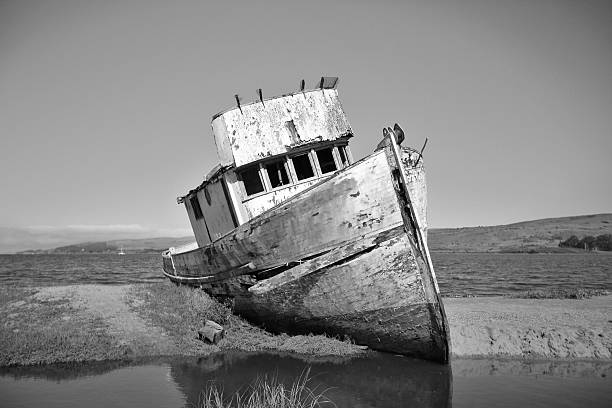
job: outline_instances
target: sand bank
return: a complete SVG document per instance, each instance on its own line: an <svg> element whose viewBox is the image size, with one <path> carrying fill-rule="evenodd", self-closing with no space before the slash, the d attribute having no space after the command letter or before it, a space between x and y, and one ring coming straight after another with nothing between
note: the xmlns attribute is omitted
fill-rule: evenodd
<svg viewBox="0 0 612 408"><path fill-rule="evenodd" d="M206 355L226 349L251 351L268 350L318 355L357 355L364 352L361 348L346 342L321 336L300 336L272 335L245 322L199 291L175 287L165 282L151 285L82 285L34 288L1 288L0 293L0 312L4 318L0 326L0 365L12 365L146 357L166 355ZM485 358L500 357L513 359L612 360L612 295L582 300L549 300L490 298L444 299L451 331L453 358L476 357ZM197 332L206 316L207 309L222 320L228 334L217 346L197 341Z"/></svg>
<svg viewBox="0 0 612 408"><path fill-rule="evenodd" d="M499 297L457 298L443 299L451 329L452 353L454 357L497 357L527 359L551 359L612 360L612 295L608 295L579 300L571 299L516 299Z"/></svg>

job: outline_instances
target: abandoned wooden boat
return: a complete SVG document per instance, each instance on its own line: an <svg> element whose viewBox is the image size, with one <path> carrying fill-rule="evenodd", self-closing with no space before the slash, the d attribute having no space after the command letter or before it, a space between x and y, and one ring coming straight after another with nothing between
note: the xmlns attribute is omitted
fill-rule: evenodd
<svg viewBox="0 0 612 408"><path fill-rule="evenodd" d="M421 155L417 150L398 146L403 132L398 128L385 130L384 140L373 154L354 163L348 144L353 134L338 97L335 78L322 78L317 89L301 91L264 100L259 89L259 100L248 105L239 105L213 116L212 127L220 163L206 176L200 185L176 200L186 208L197 242L180 248L171 248L163 253L163 272L172 282L197 286L214 296L231 302L236 313L272 331L294 333L321 333L348 338L374 349L413 356L448 363L450 349L449 331L427 245L425 175Z"/></svg>

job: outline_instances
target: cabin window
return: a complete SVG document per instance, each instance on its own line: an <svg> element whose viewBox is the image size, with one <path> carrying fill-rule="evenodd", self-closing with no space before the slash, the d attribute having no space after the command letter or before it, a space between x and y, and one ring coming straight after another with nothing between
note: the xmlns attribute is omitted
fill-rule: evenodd
<svg viewBox="0 0 612 408"><path fill-rule="evenodd" d="M274 188L289 184L289 178L285 167L284 160L279 160L264 165L268 175L270 181L271 187Z"/></svg>
<svg viewBox="0 0 612 408"><path fill-rule="evenodd" d="M314 177L315 174L310 161L309 154L307 153L302 155L294 156L292 159L296 174L298 180L303 180L309 178Z"/></svg>
<svg viewBox="0 0 612 408"><path fill-rule="evenodd" d="M349 166L350 163L349 162L348 157L346 151L346 147L344 146L339 146L338 149L341 164L343 168Z"/></svg>
<svg viewBox="0 0 612 408"><path fill-rule="evenodd" d="M203 218L203 215L197 195L193 195L190 199L190 203L193 210L194 215L196 219L200 219Z"/></svg>
<svg viewBox="0 0 612 408"><path fill-rule="evenodd" d="M327 149L317 150L316 153L321 171L322 174L324 174L338 170L337 169L336 164L334 160L332 147Z"/></svg>
<svg viewBox="0 0 612 408"><path fill-rule="evenodd" d="M255 166L244 170L240 173L240 177L243 183L245 191L247 196L256 194L264 191L264 186L261 179L259 174L259 170L258 166Z"/></svg>

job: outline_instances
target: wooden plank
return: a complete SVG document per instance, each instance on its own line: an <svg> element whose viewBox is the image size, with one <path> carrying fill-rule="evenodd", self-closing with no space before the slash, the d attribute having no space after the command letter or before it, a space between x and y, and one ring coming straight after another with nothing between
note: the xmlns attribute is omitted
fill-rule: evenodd
<svg viewBox="0 0 612 408"><path fill-rule="evenodd" d="M204 217L197 219L193 210L191 202L188 198L184 200L184 205L187 212L194 235L199 246L207 245L211 243L210 235L208 231Z"/></svg>
<svg viewBox="0 0 612 408"><path fill-rule="evenodd" d="M191 284L203 284L212 283L244 275L249 274L254 272L254 267L252 263L249 263L236 268L217 273L217 274L205 276L195 276L193 277L177 275L173 265L172 264L172 258L170 258L170 264L164 258L164 274L173 280L184 283Z"/></svg>
<svg viewBox="0 0 612 408"><path fill-rule="evenodd" d="M230 207L231 203L227 202L227 197L223 185L224 181L220 178L202 188L197 194L207 227L213 241L235 228L236 226Z"/></svg>
<svg viewBox="0 0 612 408"><path fill-rule="evenodd" d="M356 256L374 248L381 242L404 233L403 226L399 226L386 231L373 233L345 244L341 245L326 253L318 257L306 261L290 269L263 281L249 288L249 292L259 296L271 290L279 288L283 285L301 278L309 274Z"/></svg>

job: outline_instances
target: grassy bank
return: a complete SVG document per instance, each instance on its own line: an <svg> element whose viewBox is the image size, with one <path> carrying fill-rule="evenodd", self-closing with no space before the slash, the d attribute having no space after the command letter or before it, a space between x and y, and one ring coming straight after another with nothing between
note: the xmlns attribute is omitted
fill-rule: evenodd
<svg viewBox="0 0 612 408"><path fill-rule="evenodd" d="M203 344L198 338L198 330L204 326L205 319L212 320L222 325L226 331L226 335L216 346L208 345L206 349L234 349L246 351L273 350L322 356L326 355L345 356L360 354L363 350L349 342L318 335L302 336L304 335L290 336L285 334L275 335L250 324L233 314L230 308L217 302L204 292L187 287L178 287L168 283L136 286L133 288L134 297L141 300L134 306L134 310L153 324L163 329L166 333L170 333L180 349L201 349Z"/></svg>
<svg viewBox="0 0 612 408"><path fill-rule="evenodd" d="M249 324L231 313L230 309L212 299L202 291L173 285L166 282L160 284L111 286L107 285L83 285L35 288L4 287L0 289L0 312L4 318L0 328L0 366L126 359L170 355L205 355L225 349L235 349L247 351L271 350L321 356L351 356L363 353L362 349L349 342L323 336L302 336L274 335ZM198 330L202 329L207 318L223 325L227 334L217 345L208 344L198 339Z"/></svg>

